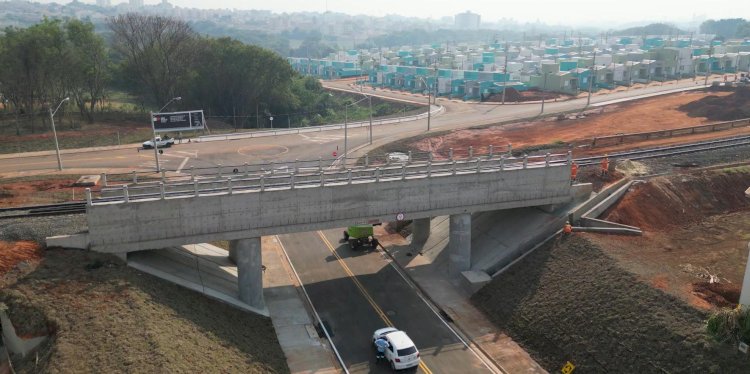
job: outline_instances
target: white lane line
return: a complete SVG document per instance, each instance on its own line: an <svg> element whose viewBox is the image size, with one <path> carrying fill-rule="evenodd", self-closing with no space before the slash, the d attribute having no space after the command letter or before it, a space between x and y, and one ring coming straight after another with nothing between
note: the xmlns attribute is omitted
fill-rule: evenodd
<svg viewBox="0 0 750 374"><path fill-rule="evenodd" d="M184 167L190 158L191 157L185 157L175 172L180 173L181 171Z"/></svg>
<svg viewBox="0 0 750 374"><path fill-rule="evenodd" d="M300 277L297 272L279 236L275 234L275 237L282 251L304 294L309 306L311 309L319 325L323 331L341 366L346 374L350 373L347 367L335 345L324 324L313 304Z"/></svg>
<svg viewBox="0 0 750 374"><path fill-rule="evenodd" d="M395 264L396 260L388 251L379 249L379 251L389 258L389 263L393 268L402 278L415 292L417 295L434 314L464 345L468 350L472 352L477 359L492 373L497 373L498 368L500 373L508 373L504 368L500 367L494 368L500 365L496 363L491 364L492 360L488 357L484 357L484 354L480 354L470 345L467 342L440 314L433 305L423 294L413 281L403 272L399 265Z"/></svg>

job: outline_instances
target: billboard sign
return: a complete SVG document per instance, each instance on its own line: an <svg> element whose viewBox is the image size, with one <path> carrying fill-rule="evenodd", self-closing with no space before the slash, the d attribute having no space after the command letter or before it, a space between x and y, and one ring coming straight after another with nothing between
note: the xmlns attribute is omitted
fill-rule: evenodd
<svg viewBox="0 0 750 374"><path fill-rule="evenodd" d="M155 132L185 131L194 130L201 130L205 128L205 120L202 110L197 110L195 111L174 112L168 113L152 113L151 119L153 128Z"/></svg>

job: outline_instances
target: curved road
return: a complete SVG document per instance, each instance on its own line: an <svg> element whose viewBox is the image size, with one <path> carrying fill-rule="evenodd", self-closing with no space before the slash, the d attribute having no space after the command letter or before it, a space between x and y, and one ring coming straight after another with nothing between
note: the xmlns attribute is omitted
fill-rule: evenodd
<svg viewBox="0 0 750 374"><path fill-rule="evenodd" d="M340 155L344 148L344 130L331 130L322 132L200 143L179 144L165 150L161 159L163 168L169 170L183 170L190 167L214 167L218 165L238 165L272 160L283 161L324 158L331 158L334 151ZM431 119L431 131L448 130L495 123L502 121L536 116L540 111L540 104L496 105L459 102L440 98L436 102L445 107L445 112ZM147 171L154 170L154 151L138 151L134 148L92 151L63 154L63 164L68 173L87 172L92 169L113 173L120 173L135 170ZM19 157L0 159L0 173L39 171L52 171L57 167L55 154L40 156L19 155ZM374 126L373 139L376 145L426 132L427 119L403 123ZM641 89L636 89L592 97L592 105L635 98L646 94L698 87L702 81L683 80L678 84L656 85ZM553 113L583 108L586 103L586 98L558 102L546 102L545 113ZM364 92L388 98L396 98L425 103L426 97L407 93L368 89ZM348 134L349 151L368 143L368 128L349 129ZM325 82L325 86L334 89L351 90L347 81Z"/></svg>

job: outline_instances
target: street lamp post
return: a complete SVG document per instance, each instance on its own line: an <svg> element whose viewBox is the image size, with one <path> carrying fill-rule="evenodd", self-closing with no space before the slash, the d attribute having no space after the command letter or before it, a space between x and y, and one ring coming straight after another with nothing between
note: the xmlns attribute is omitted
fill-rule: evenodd
<svg viewBox="0 0 750 374"><path fill-rule="evenodd" d="M156 136L155 127L153 120L153 113L154 112L150 113L152 126L153 138L153 145L156 163L156 173L161 172L159 156L158 155L158 145L156 140ZM171 99L162 107L160 108L159 113L160 113L170 104L174 101L180 101L181 97L178 96Z"/></svg>
<svg viewBox="0 0 750 374"><path fill-rule="evenodd" d="M372 125L373 127L372 115L373 113L372 108L371 95L363 94L361 86L360 89L360 94L367 98L368 99L369 111L369 144L372 144L373 138L373 130Z"/></svg>
<svg viewBox="0 0 750 374"><path fill-rule="evenodd" d="M59 103L56 109L53 112L50 106L49 110L51 123L55 143L57 159L58 163L58 170L61 171L63 170L60 153L58 139L56 134L56 130L54 120L54 115L59 109L64 102L69 101L69 97L66 97Z"/></svg>
<svg viewBox="0 0 750 374"><path fill-rule="evenodd" d="M345 114L344 133L345 137L344 138L344 149L342 167L345 167L348 150L348 107L356 104L370 97L366 97L357 101L353 103L347 104L345 106ZM370 131L371 131L371 123L370 125ZM370 132L370 137L372 133Z"/></svg>
<svg viewBox="0 0 750 374"><path fill-rule="evenodd" d="M545 71L544 76L542 95L542 99L540 115L543 113L544 109L545 99L546 95L545 94L547 79L548 72L546 72Z"/></svg>
<svg viewBox="0 0 750 374"><path fill-rule="evenodd" d="M424 84L427 89L428 94L427 119L427 129L428 133L430 131L431 117L431 90L424 78L420 77L419 78Z"/></svg>

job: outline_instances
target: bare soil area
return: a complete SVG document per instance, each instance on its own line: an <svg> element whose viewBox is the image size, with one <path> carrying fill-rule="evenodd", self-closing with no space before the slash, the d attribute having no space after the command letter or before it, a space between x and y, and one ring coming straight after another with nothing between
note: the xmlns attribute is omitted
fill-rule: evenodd
<svg viewBox="0 0 750 374"><path fill-rule="evenodd" d="M548 149L558 148L567 151L571 146L576 156L587 154L590 150L577 146L591 144L592 138L623 133L643 132L681 128L705 124L713 122L707 118L690 116L678 108L684 105L709 96L721 98L728 96L728 92L707 93L701 92L685 92L683 93L611 105L604 108L585 111L585 118L559 120L555 118L538 121L461 130L442 135L417 140L406 144L410 148L424 152L431 151L442 157L447 157L450 148L457 150L465 150L470 146L482 150L491 145L502 149L510 143L515 150L544 147ZM714 138L720 136L727 136L726 133L694 134L689 140ZM650 144L686 141L687 137L653 140ZM597 147L592 152L598 154L614 151L617 147ZM738 129L743 133L750 133L750 128ZM634 144L628 144L624 147L633 148Z"/></svg>
<svg viewBox="0 0 750 374"><path fill-rule="evenodd" d="M28 205L48 204L62 202L84 199L86 187L74 187L73 185L79 177L71 175L67 176L38 176L32 177L10 178L0 180L0 208L5 207ZM98 191L100 186L94 186L91 191Z"/></svg>
<svg viewBox="0 0 750 374"><path fill-rule="evenodd" d="M719 169L655 178L644 184L637 185L605 216L608 220L641 227L645 231L644 236L635 238L609 237L592 237L591 240L598 243L621 262L626 268L654 286L679 298L698 308L707 310L719 307L732 307L737 304L747 259L747 245L750 240L750 202L744 195L744 189L750 186L750 168L745 167Z"/></svg>
<svg viewBox="0 0 750 374"><path fill-rule="evenodd" d="M20 334L28 337L46 335L51 337L35 354L23 359L14 356L14 367L17 373L124 372L147 373L182 372L217 372L284 373L289 371L270 319L244 312L127 267L122 261L108 255L82 251L54 249L41 252L25 243L4 242L0 250L0 259L4 269L0 274L0 301L6 304L14 326Z"/></svg>

